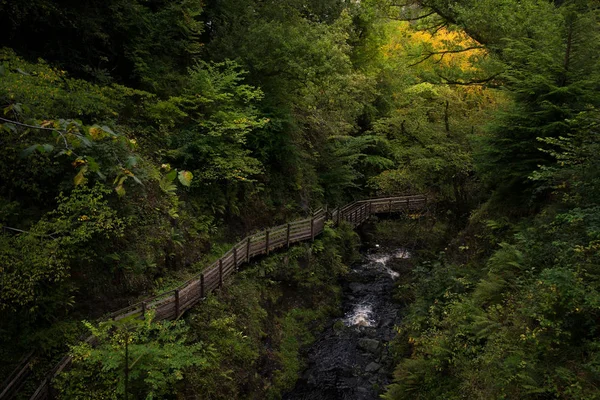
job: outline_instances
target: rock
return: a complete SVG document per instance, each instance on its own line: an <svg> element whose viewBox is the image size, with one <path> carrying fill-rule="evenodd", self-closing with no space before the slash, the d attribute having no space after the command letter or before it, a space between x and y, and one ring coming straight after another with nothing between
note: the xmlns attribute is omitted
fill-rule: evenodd
<svg viewBox="0 0 600 400"><path fill-rule="evenodd" d="M354 293L359 293L365 290L364 284L354 282L349 285L350 290Z"/></svg>
<svg viewBox="0 0 600 400"><path fill-rule="evenodd" d="M354 377L350 377L352 378L343 378L339 379L336 383L336 387L339 389L350 389L356 387L358 384L358 378Z"/></svg>
<svg viewBox="0 0 600 400"><path fill-rule="evenodd" d="M365 369L366 372L374 372L378 371L381 367L381 365L377 363L373 362L372 362L368 364Z"/></svg>
<svg viewBox="0 0 600 400"><path fill-rule="evenodd" d="M389 318L381 321L380 326L383 327L388 327L393 325L394 324L394 320Z"/></svg>
<svg viewBox="0 0 600 400"><path fill-rule="evenodd" d="M365 337L370 338L376 337L378 333L376 329L371 327L365 327L361 332Z"/></svg>
<svg viewBox="0 0 600 400"><path fill-rule="evenodd" d="M371 353L375 353L377 350L380 344L380 342L374 339L365 338L361 339L360 339L358 343L358 347L366 351Z"/></svg>

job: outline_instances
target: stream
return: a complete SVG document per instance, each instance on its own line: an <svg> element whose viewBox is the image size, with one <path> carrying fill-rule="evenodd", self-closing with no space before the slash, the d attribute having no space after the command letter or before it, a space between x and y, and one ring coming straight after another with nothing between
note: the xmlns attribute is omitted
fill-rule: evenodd
<svg viewBox="0 0 600 400"><path fill-rule="evenodd" d="M333 320L308 350L308 364L293 390L283 397L287 400L335 400L339 399L376 400L391 380L391 375L394 366L387 345L395 336L394 326L399 324L398 304L393 301L394 281L400 276L393 267L410 259L410 253L406 249L386 250L375 249L376 251L363 256L363 260L359 265L355 265L344 279L343 303L344 317Z"/></svg>

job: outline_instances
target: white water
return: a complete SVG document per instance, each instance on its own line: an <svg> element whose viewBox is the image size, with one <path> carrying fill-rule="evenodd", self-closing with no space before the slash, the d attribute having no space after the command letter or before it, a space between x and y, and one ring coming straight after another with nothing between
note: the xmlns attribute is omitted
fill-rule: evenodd
<svg viewBox="0 0 600 400"><path fill-rule="evenodd" d="M346 314L344 321L346 326L365 326L367 327L374 326L376 323L371 305L367 303L363 303L355 305L353 310Z"/></svg>
<svg viewBox="0 0 600 400"><path fill-rule="evenodd" d="M353 306L355 307L352 310L346 314L343 321L346 326L369 327L377 324L373 310L373 306L367 301L363 301ZM395 259L407 259L411 257L410 252L404 248L400 248L392 253L386 254L371 254L367 256L369 261L369 266L373 268L377 268L382 270L390 276L394 280L399 277L399 273L393 270L387 265L390 260ZM353 269L353 272L358 272L358 269Z"/></svg>
<svg viewBox="0 0 600 400"><path fill-rule="evenodd" d="M399 277L398 273L390 268L387 264L392 259L407 259L411 257L410 253L407 249L401 248L390 254L373 254L368 256L369 260L373 263L379 267L384 269L387 274L394 280Z"/></svg>

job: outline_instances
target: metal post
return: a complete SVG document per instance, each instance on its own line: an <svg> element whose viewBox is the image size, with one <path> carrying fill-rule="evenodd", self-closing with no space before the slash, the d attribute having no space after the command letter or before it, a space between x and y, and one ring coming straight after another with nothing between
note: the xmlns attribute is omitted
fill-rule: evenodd
<svg viewBox="0 0 600 400"><path fill-rule="evenodd" d="M291 225L289 222L287 225L286 242L287 247L289 250L290 244L290 237Z"/></svg>
<svg viewBox="0 0 600 400"><path fill-rule="evenodd" d="M180 305L179 290L176 289L174 292L175 296L175 319L179 319L178 318L180 314Z"/></svg>
<svg viewBox="0 0 600 400"><path fill-rule="evenodd" d="M222 258L220 259L219 260L219 287L220 289L223 285L223 262Z"/></svg>

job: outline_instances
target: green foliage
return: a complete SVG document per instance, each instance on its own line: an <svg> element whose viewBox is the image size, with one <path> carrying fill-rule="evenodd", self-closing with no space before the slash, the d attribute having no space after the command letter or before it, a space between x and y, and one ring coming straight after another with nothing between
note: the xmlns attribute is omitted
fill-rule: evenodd
<svg viewBox="0 0 600 400"><path fill-rule="evenodd" d="M292 1L266 5L256 0L215 2L207 6L207 18L211 23L213 38L206 48L208 56L217 60L236 59L249 71L248 81L261 87L266 96L260 108L271 120L270 124L250 138L249 144L265 167L270 182L280 185L272 196L279 196L287 192L298 192L304 197L313 196L339 203L355 190L365 168L344 166L354 164L365 148L362 139L346 138L361 132L362 128L357 125L374 98L375 76L353 67L351 41L357 48L367 36L358 38L360 26L360 16L368 13L369 7L332 1L320 2Z"/></svg>
<svg viewBox="0 0 600 400"><path fill-rule="evenodd" d="M186 335L189 329L183 321L154 323L150 314L143 320L135 320L124 322L110 322L102 323L97 327L88 322L84 323L92 335L99 340L99 344L94 347L85 342L70 349L73 359L72 367L60 377L58 384L60 398L121 399L126 393L134 398L145 399L162 398L177 391L177 382L182 380L186 371L193 367L202 368L207 365L212 349L200 343L190 344L186 342Z"/></svg>
<svg viewBox="0 0 600 400"><path fill-rule="evenodd" d="M493 123L477 151L476 166L486 180L497 188L490 200L472 215L469 225L441 258L415 268L412 285L416 299L399 331L398 344L399 361L395 373L395 382L384 396L389 399L472 398L532 398L596 399L598 383L597 306L600 291L597 266L598 200L596 161L597 109L598 60L596 56L582 58L597 42L597 5L583 1L547 2L481 2L461 1L451 8L443 2L432 0L422 2L433 7L448 21L464 24L467 32L487 44L505 67L502 77L514 102ZM492 3L501 5L493 22L484 16ZM532 193L538 196L535 208L527 208Z"/></svg>
<svg viewBox="0 0 600 400"><path fill-rule="evenodd" d="M27 0L16 4L5 2L0 4L2 35L2 46L10 45L22 54L34 59L40 56L77 74L105 83L115 80L120 82L141 85L146 89L161 92L171 92L180 84L186 69L200 49L199 37L203 30L203 24L198 20L202 9L202 3L194 0L144 2L119 0L97 1L86 5L65 1Z"/></svg>
<svg viewBox="0 0 600 400"><path fill-rule="evenodd" d="M506 61L505 77L507 81L507 88L516 101L492 126L489 138L485 139L483 152L478 163L483 172L493 184L517 191L527 187L532 183L528 178L539 165L548 165L552 159L539 150L541 140L554 140L566 135L570 129L570 121L589 108L600 104L600 98L595 88L600 80L600 58L594 56L590 59L587 54L598 54L598 11L582 2L570 1L558 8L549 10L543 4L539 4L539 12L544 12L544 25L532 24L530 33L527 37L509 38L503 50L503 57Z"/></svg>
<svg viewBox="0 0 600 400"><path fill-rule="evenodd" d="M3 234L0 241L4 250L0 254L3 259L2 276L2 305L0 310L4 312L16 312L21 320L31 322L38 318L51 319L53 314L64 312L72 306L72 284L69 280L73 266L85 262L92 262L98 255L97 251L110 244L110 241L123 236L126 224L110 206L105 197L111 192L100 184L90 188L83 186L72 191L69 196L59 195L57 208L32 227L30 231L17 235Z"/></svg>
<svg viewBox="0 0 600 400"><path fill-rule="evenodd" d="M382 115L373 122L372 131L387 142L386 152L394 164L371 178L369 183L375 189L386 194L431 192L440 200L465 206L475 188L471 140L479 134L482 126L501 98L499 94L485 88L447 85L448 80L468 80L469 75L486 73L487 68L481 60L486 55L472 50L473 54L460 52L443 54L444 51L455 51L454 48L477 48L476 44L463 36L450 30L444 30L432 35L420 32L406 23L395 23L386 25L388 43L384 48L385 57L381 62L380 98Z"/></svg>
<svg viewBox="0 0 600 400"><path fill-rule="evenodd" d="M197 65L191 69L187 86L183 94L171 100L185 117L184 130L171 136L173 150L168 155L172 162L192 170L199 179L207 184L222 181L236 182L241 181L252 181L261 171L261 164L251 156L250 152L246 147L247 137L253 130L263 126L268 120L259 120L254 103L261 99L262 91L242 83L244 73L235 63L226 62L212 65L205 63Z"/></svg>

